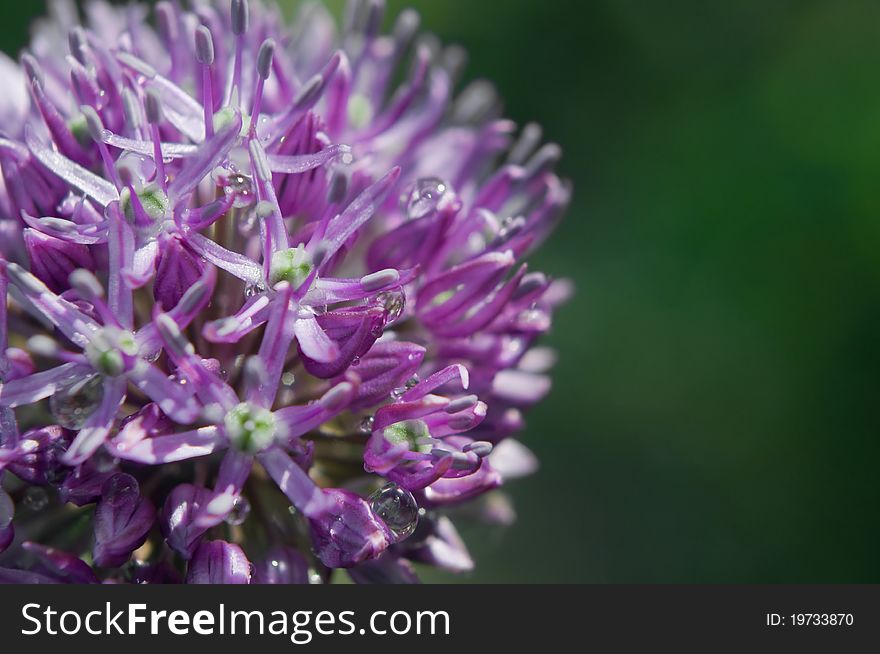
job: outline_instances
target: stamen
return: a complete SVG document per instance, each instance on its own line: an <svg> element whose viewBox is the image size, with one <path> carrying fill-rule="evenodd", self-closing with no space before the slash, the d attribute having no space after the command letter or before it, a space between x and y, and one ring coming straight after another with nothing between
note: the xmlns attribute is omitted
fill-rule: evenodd
<svg viewBox="0 0 880 654"><path fill-rule="evenodd" d="M519 138L511 149L506 162L513 165L523 165L536 149L540 143L543 135L542 127L535 123L529 123L523 129L522 133Z"/></svg>
<svg viewBox="0 0 880 654"><path fill-rule="evenodd" d="M251 115L250 136L253 137L256 133L256 129L261 107L264 85L271 72L272 66L272 62L276 45L274 39L267 39L262 44L259 51L257 61L257 77L252 106Z"/></svg>
<svg viewBox="0 0 880 654"><path fill-rule="evenodd" d="M100 153L109 177L119 191L123 188L113 159L103 139L105 130L100 117L95 109L90 106L85 105L80 108L86 120L87 126L91 137L97 146Z"/></svg>
<svg viewBox="0 0 880 654"><path fill-rule="evenodd" d="M178 70L179 66L178 55L179 27L176 19L175 10L171 3L164 0L156 4L155 9L158 30L171 57L172 71Z"/></svg>
<svg viewBox="0 0 880 654"><path fill-rule="evenodd" d="M80 298L88 302L92 302L104 298L104 290L102 285L93 273L86 269L76 269L70 273L68 280L72 289L76 291Z"/></svg>
<svg viewBox="0 0 880 654"><path fill-rule="evenodd" d="M232 85L232 89L241 88L241 83L242 64L243 56L244 36L248 29L249 23L249 6L247 0L232 0L231 7L231 23L232 31L235 36L235 54Z"/></svg>
<svg viewBox="0 0 880 654"><path fill-rule="evenodd" d="M56 358L60 351L60 347L56 341L47 335L40 334L32 336L28 339L26 345L29 352L47 358Z"/></svg>
<svg viewBox="0 0 880 654"><path fill-rule="evenodd" d="M81 299L91 304L102 318L106 324L118 324L118 320L110 310L104 299L105 294L103 286L91 271L84 269L78 269L71 272L68 279L72 289L77 292Z"/></svg>
<svg viewBox="0 0 880 654"><path fill-rule="evenodd" d="M360 286L364 291L369 293L398 282L400 278L399 272L394 269L387 269L365 276L360 279Z"/></svg>
<svg viewBox="0 0 880 654"><path fill-rule="evenodd" d="M392 36L398 53L405 51L412 43L418 31L420 24L420 18L418 12L411 9L407 9L400 13L394 25L392 32Z"/></svg>
<svg viewBox="0 0 880 654"><path fill-rule="evenodd" d="M533 293L546 286L549 280L543 273L537 272L529 274L524 277L520 284L511 297L512 300L517 300Z"/></svg>
<svg viewBox="0 0 880 654"><path fill-rule="evenodd" d="M127 125L133 133L138 133L141 126L141 121L142 117L140 104L131 89L127 88L123 88L121 95L125 120Z"/></svg>
<svg viewBox="0 0 880 654"><path fill-rule="evenodd" d="M71 55L82 65L87 66L85 54L87 45L87 38L84 29L80 26L75 26L69 31L68 38L69 47Z"/></svg>
<svg viewBox="0 0 880 654"><path fill-rule="evenodd" d="M554 143L550 143L545 145L537 151L525 165L526 173L526 179L534 179L553 168L558 163L562 156L562 151L559 145Z"/></svg>
<svg viewBox="0 0 880 654"><path fill-rule="evenodd" d="M213 119L214 112L213 101L213 83L212 68L215 58L213 36L208 26L202 25L195 31L195 46L196 58L202 69L203 100L204 108L206 140L211 138L214 134Z"/></svg>
<svg viewBox="0 0 880 654"><path fill-rule="evenodd" d="M493 451L493 444L485 441L476 441L465 445L462 449L464 453L473 453L481 459L486 457Z"/></svg>
<svg viewBox="0 0 880 654"><path fill-rule="evenodd" d="M328 391L319 401L320 405L328 411L333 412L340 410L348 404L354 391L353 385L349 382L342 382Z"/></svg>
<svg viewBox="0 0 880 654"><path fill-rule="evenodd" d="M164 160L162 155L159 125L162 121L163 115L161 101L159 94L155 89L148 89L146 93L145 105L147 121L150 125L151 134L154 150L154 160L156 167L156 174L158 182L163 191L167 194L168 188L168 184L165 172Z"/></svg>
<svg viewBox="0 0 880 654"><path fill-rule="evenodd" d="M179 358L183 358L193 355L195 351L193 346L186 338L181 331L179 325L168 315L163 313L156 316L154 320L156 327L167 347Z"/></svg>
<svg viewBox="0 0 880 654"><path fill-rule="evenodd" d="M478 397L475 395L471 395L459 398L458 398L450 402L444 409L446 413L453 414L470 409L478 403Z"/></svg>
<svg viewBox="0 0 880 654"><path fill-rule="evenodd" d="M43 77L42 69L35 57L28 53L24 53L21 57L21 65L24 71L26 78L30 80L37 80L42 83Z"/></svg>
<svg viewBox="0 0 880 654"><path fill-rule="evenodd" d="M243 376L247 387L253 389L257 389L262 387L268 383L268 373L265 365L260 357L256 356L251 356L246 359L243 370Z"/></svg>

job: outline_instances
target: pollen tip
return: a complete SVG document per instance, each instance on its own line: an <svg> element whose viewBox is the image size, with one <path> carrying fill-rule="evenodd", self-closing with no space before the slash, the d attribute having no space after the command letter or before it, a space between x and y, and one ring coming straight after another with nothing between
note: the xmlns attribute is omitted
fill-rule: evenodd
<svg viewBox="0 0 880 654"><path fill-rule="evenodd" d="M233 34L237 36L243 35L248 31L249 21L249 6L247 0L232 0L231 7L231 26Z"/></svg>
<svg viewBox="0 0 880 654"><path fill-rule="evenodd" d="M42 69L39 63L35 57L28 53L23 53L21 56L21 64L27 78L33 82L42 83Z"/></svg>
<svg viewBox="0 0 880 654"><path fill-rule="evenodd" d="M97 277L90 271L86 269L80 268L71 272L68 279L71 286L83 300L92 301L102 298L104 294L104 289Z"/></svg>
<svg viewBox="0 0 880 654"><path fill-rule="evenodd" d="M215 56L214 47L213 36L209 28L205 25L200 25L195 32L195 52L197 61L201 64L209 66L213 64Z"/></svg>
<svg viewBox="0 0 880 654"><path fill-rule="evenodd" d="M160 96L156 90L151 88L152 89L147 89L145 97L145 110L148 123L155 125L161 123L163 118L162 104Z"/></svg>
<svg viewBox="0 0 880 654"><path fill-rule="evenodd" d="M276 46L276 42L272 38L264 40L259 50L257 60L257 70L260 77L264 80L268 79L271 72L273 58Z"/></svg>
<svg viewBox="0 0 880 654"><path fill-rule="evenodd" d="M103 142L104 134L104 125L97 111L92 106L84 105L79 108L85 119L89 133L92 139L97 142Z"/></svg>

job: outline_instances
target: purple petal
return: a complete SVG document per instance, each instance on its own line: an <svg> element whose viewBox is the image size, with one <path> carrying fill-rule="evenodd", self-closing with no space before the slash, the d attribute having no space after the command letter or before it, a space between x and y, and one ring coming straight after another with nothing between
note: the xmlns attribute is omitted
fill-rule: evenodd
<svg viewBox="0 0 880 654"><path fill-rule="evenodd" d="M195 519L195 526L209 528L218 525L226 519L232 511L250 474L253 464L253 457L229 448L224 456L218 475L215 489L201 506Z"/></svg>
<svg viewBox="0 0 880 654"><path fill-rule="evenodd" d="M55 293L62 293L70 288L68 280L70 273L79 268L94 270L94 261L90 251L85 245L64 241L31 229L24 229L23 234L31 265L31 272L46 283L47 287Z"/></svg>
<svg viewBox="0 0 880 654"><path fill-rule="evenodd" d="M61 388L75 380L83 379L93 372L89 365L76 363L66 363L46 371L36 373L10 381L0 385L0 406L15 407L34 403L58 393Z"/></svg>
<svg viewBox="0 0 880 654"><path fill-rule="evenodd" d="M268 162L272 172L284 174L301 174L322 166L338 158L350 154L351 150L350 146L339 144L328 147L314 154L298 155L268 155Z"/></svg>
<svg viewBox="0 0 880 654"><path fill-rule="evenodd" d="M188 289L203 276L205 267L201 259L178 237L173 235L161 239L153 291L155 301L164 307L173 307L178 304Z"/></svg>
<svg viewBox="0 0 880 654"><path fill-rule="evenodd" d="M55 578L63 583L82 584L89 584L98 583L98 579L91 567L79 558L68 553L32 542L24 542L21 547L38 558L38 562L36 571Z"/></svg>
<svg viewBox="0 0 880 654"><path fill-rule="evenodd" d="M211 138L200 146L196 154L187 159L184 166L169 186L168 191L169 199L173 202L187 195L227 157L230 148L238 137L241 130L241 116L237 111L233 119ZM199 108L199 120L201 120L201 108Z"/></svg>
<svg viewBox="0 0 880 654"><path fill-rule="evenodd" d="M326 260L329 260L346 241L371 218L378 209L391 188L396 184L401 172L399 168L394 168L377 182L366 189L338 216L329 223L324 239L327 243Z"/></svg>
<svg viewBox="0 0 880 654"><path fill-rule="evenodd" d="M11 498L1 486L0 488L0 554L5 551L14 540L15 532L13 523L14 511L14 504Z"/></svg>
<svg viewBox="0 0 880 654"><path fill-rule="evenodd" d="M215 426L208 426L196 430L170 435L151 438L140 442L128 449L114 449L116 455L122 459L145 464L155 464L175 462L208 455L215 451L221 444L221 436L219 428Z"/></svg>
<svg viewBox="0 0 880 654"><path fill-rule="evenodd" d="M258 353L259 359L267 372L258 387L247 389L247 400L269 409L274 402L288 351L293 340L296 321L289 320L289 307L293 291L290 285L285 282L276 287L277 294L273 300L269 315L268 321Z"/></svg>
<svg viewBox="0 0 880 654"><path fill-rule="evenodd" d="M304 556L299 552L289 547L275 546L267 552L265 559L255 565L255 570L252 580L253 584L271 584L296 585L309 583L309 566Z"/></svg>
<svg viewBox="0 0 880 654"><path fill-rule="evenodd" d="M295 324L295 332L299 349L302 354L317 363L331 363L337 360L340 355L339 347L323 330L315 317L299 317Z"/></svg>
<svg viewBox="0 0 880 654"><path fill-rule="evenodd" d="M386 525L372 510L365 500L350 492L334 489L324 491L326 498L326 508L310 518L314 549L323 563L330 568L350 568L377 557L393 543L395 538Z"/></svg>
<svg viewBox="0 0 880 654"><path fill-rule="evenodd" d="M445 516L441 516L431 523L429 535L415 547L406 549L406 556L415 561L453 572L468 572L474 569L474 562L466 546L449 518Z"/></svg>
<svg viewBox="0 0 880 654"><path fill-rule="evenodd" d="M357 584L385 585L392 584L416 584L421 583L415 571L410 563L389 552L385 552L376 559L363 562L349 569L348 573L352 580Z"/></svg>
<svg viewBox="0 0 880 654"><path fill-rule="evenodd" d="M107 567L114 567L124 564L130 557L132 552L143 544L155 520L156 515L155 510L149 501L141 497L137 481L129 475L122 473L117 473L107 480L102 488L102 496L96 507L94 519L95 542L93 550L93 554L96 565Z"/></svg>
<svg viewBox="0 0 880 654"><path fill-rule="evenodd" d="M201 407L194 397L194 392L191 388L170 380L164 373L154 366L141 360L135 366L127 375L130 381L148 396L152 401L156 403L165 414L181 424L190 424L198 418L201 412Z"/></svg>
<svg viewBox="0 0 880 654"><path fill-rule="evenodd" d="M39 142L30 128L25 127L25 138L29 149L42 164L56 175L93 199L102 206L106 206L119 199L118 191L111 183L89 171L47 146Z"/></svg>
<svg viewBox="0 0 880 654"><path fill-rule="evenodd" d="M79 465L94 453L107 439L111 431L119 407L125 399L126 383L125 378L105 378L103 397L101 403L92 415L88 418L63 457L63 461L69 465Z"/></svg>
<svg viewBox="0 0 880 654"><path fill-rule="evenodd" d="M304 365L309 372L319 378L326 379L334 377L345 371L354 360L366 354L382 332L386 316L384 309L378 307L342 309L321 314L315 319L321 331L336 345L337 355L333 362L314 361L303 347L304 342L309 345L307 340L299 340Z"/></svg>
<svg viewBox="0 0 880 654"><path fill-rule="evenodd" d="M189 564L186 577L186 584L249 584L251 575L249 562L241 548L236 545L221 541L208 541L202 543L196 551Z"/></svg>
<svg viewBox="0 0 880 654"><path fill-rule="evenodd" d="M327 505L322 491L300 467L294 463L284 451L277 447L273 447L257 456L260 462L281 490L290 500L293 505L307 517L320 515Z"/></svg>
<svg viewBox="0 0 880 654"><path fill-rule="evenodd" d="M163 535L171 548L185 559L189 560L197 549L200 541L207 528L197 527L193 522L201 507L205 505L209 499L211 494L208 489L188 484L180 484L169 494L165 502L160 523Z"/></svg>

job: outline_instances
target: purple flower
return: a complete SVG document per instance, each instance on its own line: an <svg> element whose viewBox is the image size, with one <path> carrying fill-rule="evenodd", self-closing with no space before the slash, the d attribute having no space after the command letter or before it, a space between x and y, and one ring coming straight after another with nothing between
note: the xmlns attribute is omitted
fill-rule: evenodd
<svg viewBox="0 0 880 654"><path fill-rule="evenodd" d="M15 567L0 569L0 580L41 583L129 582L304 583L329 580L337 568L348 568L355 582L414 582L414 561L462 573L474 565L446 512L462 503L500 496L497 487L536 469L535 457L512 437L524 427L524 412L549 392L553 353L537 342L550 327L552 313L572 292L568 284L528 270L524 259L545 240L568 206L571 188L552 171L561 153L533 124L520 131L499 116L497 96L482 82L458 92L455 53L419 36L416 13L403 12L388 35L381 32L383 1L352 0L340 31L326 9L312 5L288 32L276 9L246 2L156 3L153 29L146 6L88 3L82 24L73 4L57 0L51 19L41 22L19 65L0 56L0 77L7 87L0 109L0 483L0 550L12 548ZM47 542L14 544L18 522ZM34 510L27 497L38 491L52 511ZM90 541L95 569L83 562Z"/></svg>

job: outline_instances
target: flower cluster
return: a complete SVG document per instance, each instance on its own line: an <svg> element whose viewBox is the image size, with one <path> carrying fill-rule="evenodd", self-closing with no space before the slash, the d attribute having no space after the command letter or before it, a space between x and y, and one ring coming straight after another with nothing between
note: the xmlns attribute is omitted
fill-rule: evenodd
<svg viewBox="0 0 880 654"><path fill-rule="evenodd" d="M527 270L521 260L548 235L568 204L571 189L552 172L561 152L532 125L520 132L502 117L490 85L478 81L455 93L464 55L419 32L419 16L408 10L383 34L381 0L353 0L340 29L321 5L307 5L289 33L276 9L245 0L174 2L118 7L96 0L85 3L83 23L73 2L55 1L19 64L0 58L4 95L0 102L0 550L0 581L65 582L317 583L344 567L357 582L414 582L413 561L461 572L474 565L448 514L467 502L471 516L503 523L513 514L496 487L536 468L533 455L512 437L523 427L522 411L547 394L553 353L534 342L549 329L552 310L570 294L567 284Z"/></svg>

